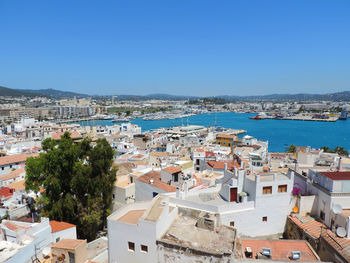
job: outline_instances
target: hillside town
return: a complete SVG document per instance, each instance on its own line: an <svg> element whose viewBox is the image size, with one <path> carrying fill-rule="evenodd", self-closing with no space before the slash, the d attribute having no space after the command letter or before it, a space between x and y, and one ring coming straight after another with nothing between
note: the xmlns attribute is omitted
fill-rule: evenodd
<svg viewBox="0 0 350 263"><path fill-rule="evenodd" d="M250 101L237 99L233 100L209 98L190 100L157 99L139 100L128 100L122 99L117 96L103 97L79 97L65 98L41 96L29 97L24 96L20 97L0 96L0 123L7 124L14 123L24 118L34 118L40 121L61 121L62 123L83 121L88 120L113 120L116 122L127 122L136 118L141 118L144 120L154 120L182 118L197 114L217 112L254 113L261 119L274 119L324 121L335 121L347 118L347 112L350 111L350 103L347 101L338 101L326 100L322 101L298 100L287 100L285 101L267 100Z"/></svg>
<svg viewBox="0 0 350 263"><path fill-rule="evenodd" d="M249 131L213 126L187 125L143 131L140 126L127 122L116 123L112 126L84 126L74 123L62 123L33 116L22 116L16 107L9 109L0 130L0 219L0 262L12 263L25 262L95 262L103 263L144 262L245 262L249 261L280 262L294 261L315 262L350 262L350 160L348 156L309 147L296 147L292 152L269 152L269 142L249 136ZM41 185L37 192L26 188L27 170L27 160L40 156L45 153L42 143L46 138L58 142L67 134L76 144L89 137L93 144L103 137L114 150L113 166L118 168L113 186L110 212L105 227L97 233L94 240L81 239L78 235L79 230L72 222L57 221L41 215L39 201L48 189ZM102 112L105 107L95 106L90 109L96 115L96 109ZM11 115L15 111L19 115ZM61 109L67 106L57 106Z"/></svg>

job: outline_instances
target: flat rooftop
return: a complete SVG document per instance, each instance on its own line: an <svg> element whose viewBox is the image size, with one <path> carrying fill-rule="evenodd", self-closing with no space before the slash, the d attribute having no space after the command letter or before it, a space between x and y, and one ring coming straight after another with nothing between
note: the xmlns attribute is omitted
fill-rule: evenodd
<svg viewBox="0 0 350 263"><path fill-rule="evenodd" d="M119 222L131 224L137 224L139 220L143 215L146 210L144 209L142 210L131 210L129 211L125 214L116 220Z"/></svg>
<svg viewBox="0 0 350 263"><path fill-rule="evenodd" d="M223 200L221 196L220 197L219 192L214 192L216 193L201 193L197 195L189 196L185 198L186 200L198 203L210 205L215 205L213 206L220 205L227 205L228 203L227 201Z"/></svg>
<svg viewBox="0 0 350 263"><path fill-rule="evenodd" d="M245 252L247 247L251 248L252 254L252 258L246 258L253 260L257 259L256 255L260 252L261 253L263 248L271 248L271 260L286 261L293 261L292 256L292 251L299 251L301 254L300 260L299 258L298 261L306 261L308 262L319 261L318 257L311 247L306 241L302 240L241 240L243 250Z"/></svg>
<svg viewBox="0 0 350 263"><path fill-rule="evenodd" d="M166 205L162 204L163 198L159 196L153 204L151 208L145 218L146 221L150 221L154 222L157 221L163 211L163 209L166 207L164 206Z"/></svg>
<svg viewBox="0 0 350 263"><path fill-rule="evenodd" d="M262 173L261 175L260 173L260 182L266 182L273 181L274 179L278 181L283 181L290 180L289 176L287 174L281 173L265 173L267 174ZM246 176L250 179L254 181L255 181L255 175L251 174L252 175Z"/></svg>
<svg viewBox="0 0 350 263"><path fill-rule="evenodd" d="M164 235L159 241L166 243L196 250L201 251L205 253L218 254L232 254L233 252L235 236L235 230L232 228L224 226L219 226L213 231L196 227L197 219L192 217L186 216L178 216L168 230Z"/></svg>

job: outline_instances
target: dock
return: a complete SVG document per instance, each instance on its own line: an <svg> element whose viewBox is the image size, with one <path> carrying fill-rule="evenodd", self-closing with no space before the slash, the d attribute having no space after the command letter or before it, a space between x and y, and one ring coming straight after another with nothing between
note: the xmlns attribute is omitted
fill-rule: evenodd
<svg viewBox="0 0 350 263"><path fill-rule="evenodd" d="M259 116L259 119L263 120L264 119L284 120L292 120L305 121L309 121L328 122L336 122L339 118L339 116L330 116L327 118L312 118L314 117L310 115L304 116L304 115L286 116L282 117L270 116L266 115L268 116Z"/></svg>

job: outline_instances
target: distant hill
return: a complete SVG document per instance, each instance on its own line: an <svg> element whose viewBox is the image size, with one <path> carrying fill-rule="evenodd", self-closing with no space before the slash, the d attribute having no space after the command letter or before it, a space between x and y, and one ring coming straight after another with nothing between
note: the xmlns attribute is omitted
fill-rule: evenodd
<svg viewBox="0 0 350 263"><path fill-rule="evenodd" d="M90 97L89 95L85 94L76 93L76 92L63 91L52 89L42 89L38 90L30 89L13 89L1 86L0 87L0 96L21 97L23 96L28 97L42 96L46 97L61 98L72 98L76 96L77 98Z"/></svg>
<svg viewBox="0 0 350 263"><path fill-rule="evenodd" d="M28 90L19 90L22 91L26 91L31 93L48 97L63 98L72 98L76 96L78 98L86 97L90 97L89 95L85 94L76 93L76 92L63 91L52 89L43 89L35 90L32 89Z"/></svg>
<svg viewBox="0 0 350 263"><path fill-rule="evenodd" d="M194 96L174 95L158 93L157 94L141 95L116 95L114 100L132 100L141 101L154 99L163 100L192 100L208 98L213 99L218 98L228 101L323 101L321 100L330 101L350 101L350 91L345 91L341 92L324 94L308 94L304 93L298 94L275 94L256 96L233 96L229 95L211 96L204 97L202 96ZM20 89L11 89L6 87L0 86L0 96L8 96L17 97L26 96L28 97L41 96L57 98L71 98L75 97L80 98L90 97L99 98L111 98L111 96L97 95L92 96L75 92L57 90L53 89L41 89L37 90L33 89L28 90Z"/></svg>
<svg viewBox="0 0 350 263"><path fill-rule="evenodd" d="M239 100L246 101L323 101L321 100L330 101L350 101L350 91L345 91L341 92L332 93L324 94L308 94L304 93L296 94L274 94L258 96L217 96L215 97L223 98L230 101L241 101Z"/></svg>
<svg viewBox="0 0 350 263"><path fill-rule="evenodd" d="M6 87L0 86L0 96L18 97L26 96L27 97L33 97L36 95L32 93L31 92L18 90L12 89Z"/></svg>

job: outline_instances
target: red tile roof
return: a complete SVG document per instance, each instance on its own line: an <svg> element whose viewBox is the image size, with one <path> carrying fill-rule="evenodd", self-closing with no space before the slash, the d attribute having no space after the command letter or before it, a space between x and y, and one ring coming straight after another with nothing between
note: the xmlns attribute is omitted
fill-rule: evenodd
<svg viewBox="0 0 350 263"><path fill-rule="evenodd" d="M344 171L342 172L338 171L336 172L320 172L321 175L322 173L322 175L327 177L333 180L350 180L350 171Z"/></svg>
<svg viewBox="0 0 350 263"><path fill-rule="evenodd" d="M321 227L326 228L326 227L323 223L319 222L314 219L310 217L304 216L289 216L290 221L291 220L297 225L305 231L310 235L315 238L319 238L321 233Z"/></svg>
<svg viewBox="0 0 350 263"><path fill-rule="evenodd" d="M172 174L176 173L181 172L181 168L176 166L169 166L171 167L164 168L163 171L167 172L171 174Z"/></svg>
<svg viewBox="0 0 350 263"><path fill-rule="evenodd" d="M11 173L4 175L0 176L0 181L4 181L16 178L20 176L21 174L25 173L25 168L20 168L16 170L11 172Z"/></svg>
<svg viewBox="0 0 350 263"><path fill-rule="evenodd" d="M315 261L319 261L317 256L310 246L306 241L302 240L241 240L243 249L246 250L246 247L251 247L253 259L256 259L257 252L261 253L263 248L271 248L271 260L285 261L294 260L291 259L292 251L301 251L301 256L299 261L306 261L310 262Z"/></svg>
<svg viewBox="0 0 350 263"><path fill-rule="evenodd" d="M82 138L81 134L77 131L71 131L73 132L68 132L70 133L70 137L73 139L75 139ZM52 139L56 140L60 140L62 136L63 136L65 132L57 132L52 134Z"/></svg>
<svg viewBox="0 0 350 263"><path fill-rule="evenodd" d="M234 163L231 161L208 161L207 164L214 169L218 169L223 170L226 162L227 166L227 170L228 168L229 170L233 168L234 167L238 168L240 167L238 163Z"/></svg>
<svg viewBox="0 0 350 263"><path fill-rule="evenodd" d="M15 231L19 228L17 226L9 222L7 222L6 221L5 226L11 230Z"/></svg>
<svg viewBox="0 0 350 263"><path fill-rule="evenodd" d="M12 196L13 194L14 189L7 187L2 187L0 190L0 197L4 197L6 198Z"/></svg>
<svg viewBox="0 0 350 263"><path fill-rule="evenodd" d="M206 151L205 153L205 157L211 157L215 156L215 153Z"/></svg>
<svg viewBox="0 0 350 263"><path fill-rule="evenodd" d="M51 232L53 233L65 230L71 228L76 227L76 225L65 222L58 221L52 220L50 220Z"/></svg>
<svg viewBox="0 0 350 263"><path fill-rule="evenodd" d="M296 224L302 229L315 238L319 238L322 232L322 238L339 253L347 260L350 262L350 240L346 238L342 238L338 237L335 233L331 232L324 224L317 221L310 217L305 217L299 216L297 217L289 216L289 219L293 221ZM321 227L323 228L321 232Z"/></svg>
<svg viewBox="0 0 350 263"><path fill-rule="evenodd" d="M173 186L167 184L162 181L161 180L161 173L156 171L150 171L144 175L137 178L138 181L148 184L150 184L150 180L152 179L153 181L152 185L157 188L158 188L167 192L175 192L176 190L177 189Z"/></svg>
<svg viewBox="0 0 350 263"><path fill-rule="evenodd" d="M25 154L15 154L17 155L12 155L8 156L0 157L0 166L16 163L22 163L26 161L27 157L29 157L29 155Z"/></svg>
<svg viewBox="0 0 350 263"><path fill-rule="evenodd" d="M350 262L350 239L338 237L335 233L331 232L328 228L328 230L322 232L322 238L340 254L348 261L346 262Z"/></svg>

